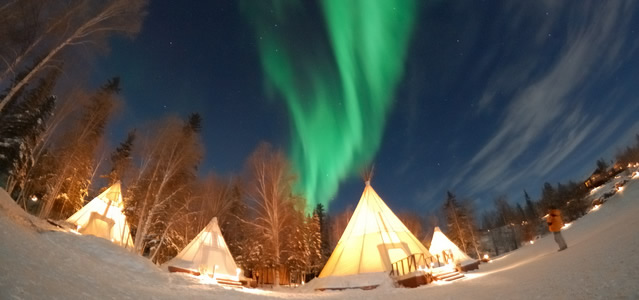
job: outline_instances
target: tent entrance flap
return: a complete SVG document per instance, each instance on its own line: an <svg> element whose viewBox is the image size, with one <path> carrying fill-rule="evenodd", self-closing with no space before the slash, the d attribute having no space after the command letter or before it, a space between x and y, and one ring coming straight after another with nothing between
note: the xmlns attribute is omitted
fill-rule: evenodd
<svg viewBox="0 0 639 300"><path fill-rule="evenodd" d="M386 243L377 245L378 250L386 269L390 269L392 264L393 263L409 256L410 254L410 249L406 243L400 242L401 243L385 244Z"/></svg>
<svg viewBox="0 0 639 300"><path fill-rule="evenodd" d="M115 224L115 221L107 217L103 216L96 212L91 212L90 217L88 221L84 227L81 227L79 233L84 234L88 234L93 235L104 238L109 239L111 238L111 231Z"/></svg>

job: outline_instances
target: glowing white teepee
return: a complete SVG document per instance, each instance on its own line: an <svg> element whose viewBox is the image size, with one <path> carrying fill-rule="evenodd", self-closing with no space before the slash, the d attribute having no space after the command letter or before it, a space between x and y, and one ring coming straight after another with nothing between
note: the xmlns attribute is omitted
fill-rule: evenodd
<svg viewBox="0 0 639 300"><path fill-rule="evenodd" d="M442 233L439 227L435 227L429 251L431 254L440 256L440 260L444 260L444 255L449 256L447 255L452 254L454 263L463 265L469 263L473 263L477 261L471 258L456 245L446 237L446 235Z"/></svg>
<svg viewBox="0 0 639 300"><path fill-rule="evenodd" d="M392 263L405 258L412 254L422 253L427 257L431 256L427 249L421 243L407 228L382 200L367 181L366 186L359 202L345 230L328 261L320 274L319 278L334 276L355 275L369 273L384 272L388 274L392 267Z"/></svg>
<svg viewBox="0 0 639 300"><path fill-rule="evenodd" d="M79 233L101 237L110 240L115 243L126 248L133 249L133 241L131 237L128 224L126 222L126 218L122 211L123 205L120 182L117 182L91 201L76 213L67 219L67 221L76 225Z"/></svg>
<svg viewBox="0 0 639 300"><path fill-rule="evenodd" d="M216 217L214 217L204 229L175 257L166 263L170 271L175 272L185 272L197 275L207 275L219 280L239 281L240 270L237 266L227 246L223 237Z"/></svg>

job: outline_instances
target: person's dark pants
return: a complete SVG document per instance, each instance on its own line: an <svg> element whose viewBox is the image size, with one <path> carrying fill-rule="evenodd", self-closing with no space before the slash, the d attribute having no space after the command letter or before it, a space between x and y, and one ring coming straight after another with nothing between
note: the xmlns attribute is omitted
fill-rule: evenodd
<svg viewBox="0 0 639 300"><path fill-rule="evenodd" d="M560 231L556 232L553 232L555 241L558 245L559 246L559 250L563 250L567 248L567 245Z"/></svg>

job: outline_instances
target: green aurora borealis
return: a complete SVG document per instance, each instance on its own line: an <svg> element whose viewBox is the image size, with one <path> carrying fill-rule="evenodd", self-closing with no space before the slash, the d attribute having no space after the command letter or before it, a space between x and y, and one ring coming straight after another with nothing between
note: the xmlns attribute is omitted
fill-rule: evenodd
<svg viewBox="0 0 639 300"><path fill-rule="evenodd" d="M298 189L306 196L310 209L320 202L326 206L335 195L341 181L356 173L373 159L380 145L388 112L392 105L396 86L403 75L404 63L416 16L417 6L413 0L381 1L353 0L327 0L319 2L319 11L315 17L324 22L313 22L305 15L308 2L281 1L268 2L254 1L243 3L242 10L255 28L261 62L268 90L273 97L285 100L291 119L291 144L289 152L294 167L299 176Z"/></svg>

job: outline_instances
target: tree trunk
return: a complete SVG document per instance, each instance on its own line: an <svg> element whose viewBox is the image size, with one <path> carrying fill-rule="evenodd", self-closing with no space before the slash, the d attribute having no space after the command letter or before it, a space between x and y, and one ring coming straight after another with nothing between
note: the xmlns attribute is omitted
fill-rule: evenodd
<svg viewBox="0 0 639 300"><path fill-rule="evenodd" d="M472 244L473 246L478 259L482 259L481 258L477 245L477 241L475 237L475 230L473 229L471 224L469 222L469 228L471 235L472 240Z"/></svg>
<svg viewBox="0 0 639 300"><path fill-rule="evenodd" d="M127 29L123 27L107 27L109 26L100 27L105 22L106 22L114 17L121 16L117 14L117 10L123 6L121 5L127 5L133 2L133 1L124 2L124 0L114 1L94 16L83 23L67 38L47 53L47 55L41 60L18 82L12 87L4 98L0 102L0 113L9 100L44 67L50 62L52 58L58 54L62 49L70 45L78 44L82 43L82 40L97 32L120 31L127 31Z"/></svg>
<svg viewBox="0 0 639 300"><path fill-rule="evenodd" d="M0 102L0 113L4 107L14 95L42 69L52 58L72 40L72 37L70 37L51 51L40 61L27 73L25 77L15 84L6 95Z"/></svg>
<svg viewBox="0 0 639 300"><path fill-rule="evenodd" d="M280 286L280 274L279 270L280 268L279 264L275 266L274 275L274 276L273 286L276 288Z"/></svg>

